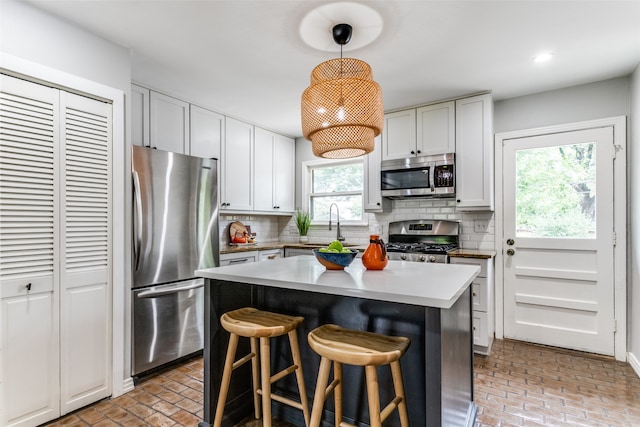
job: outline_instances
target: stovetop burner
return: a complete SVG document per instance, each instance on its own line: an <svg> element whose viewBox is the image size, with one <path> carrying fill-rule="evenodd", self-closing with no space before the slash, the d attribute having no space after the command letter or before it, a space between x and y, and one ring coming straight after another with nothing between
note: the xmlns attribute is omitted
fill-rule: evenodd
<svg viewBox="0 0 640 427"><path fill-rule="evenodd" d="M459 223L454 221L436 220L393 221L389 225L389 238L386 247L390 259L396 259L425 262L448 262L447 252L458 248L459 236Z"/></svg>

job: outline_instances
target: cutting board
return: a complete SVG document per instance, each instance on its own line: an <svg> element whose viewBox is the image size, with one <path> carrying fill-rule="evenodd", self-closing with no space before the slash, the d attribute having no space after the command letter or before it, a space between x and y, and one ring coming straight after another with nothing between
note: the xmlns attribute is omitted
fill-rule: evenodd
<svg viewBox="0 0 640 427"><path fill-rule="evenodd" d="M229 230L229 238L230 236L229 242L232 243L233 241L233 237L236 236L245 236L249 233L248 232L246 228L241 222L237 221L230 223Z"/></svg>

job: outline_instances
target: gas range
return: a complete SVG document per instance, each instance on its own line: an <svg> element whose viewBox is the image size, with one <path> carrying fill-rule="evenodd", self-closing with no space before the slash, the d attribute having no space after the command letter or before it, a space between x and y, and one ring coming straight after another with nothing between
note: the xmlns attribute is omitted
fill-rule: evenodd
<svg viewBox="0 0 640 427"><path fill-rule="evenodd" d="M414 262L424 262L445 263L449 262L448 252L458 248L459 242L459 223L454 221L440 220L410 220L406 221L390 222L389 227L389 238L386 247L390 260L404 260Z"/></svg>

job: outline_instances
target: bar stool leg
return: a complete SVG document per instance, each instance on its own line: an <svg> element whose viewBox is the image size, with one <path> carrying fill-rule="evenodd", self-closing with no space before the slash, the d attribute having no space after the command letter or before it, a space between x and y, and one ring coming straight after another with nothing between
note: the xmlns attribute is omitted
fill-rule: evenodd
<svg viewBox="0 0 640 427"><path fill-rule="evenodd" d="M288 333L293 362L297 367L295 372L303 414L306 426L309 426L310 418L308 398L306 391L302 366L302 361L299 349L297 330L294 329Z"/></svg>
<svg viewBox="0 0 640 427"><path fill-rule="evenodd" d="M378 378L376 366L367 365L365 368L366 379L368 395L368 401L370 417L370 427L381 427L382 423L381 422L380 403Z"/></svg>
<svg viewBox="0 0 640 427"><path fill-rule="evenodd" d="M334 391L334 400L335 422L335 426L340 426L343 420L343 392L343 378L342 363L334 361L333 365L334 377L334 382L336 385Z"/></svg>
<svg viewBox="0 0 640 427"><path fill-rule="evenodd" d="M254 411L255 419L261 419L261 402L260 397L258 391L261 386L259 356L258 339L253 337L250 338L251 352L255 355L252 359L252 382L254 402Z"/></svg>
<svg viewBox="0 0 640 427"><path fill-rule="evenodd" d="M398 409L400 420L401 427L409 427L408 413L407 410L406 399L404 391L403 381L401 368L400 361L396 361L391 363L391 368L395 392L396 396L401 397L401 401L398 405Z"/></svg>
<svg viewBox="0 0 640 427"><path fill-rule="evenodd" d="M271 427L271 386L270 353L270 341L269 337L260 337L261 378L262 404L263 427Z"/></svg>
<svg viewBox="0 0 640 427"><path fill-rule="evenodd" d="M239 338L237 334L230 334L229 342L224 366L222 379L218 398L213 427L221 427L222 418L230 383L230 379L233 368L234 361Z"/></svg>
<svg viewBox="0 0 640 427"><path fill-rule="evenodd" d="M320 365L317 380L312 409L311 419L309 427L319 427L327 392L327 387L331 365L331 360L325 357L321 357Z"/></svg>

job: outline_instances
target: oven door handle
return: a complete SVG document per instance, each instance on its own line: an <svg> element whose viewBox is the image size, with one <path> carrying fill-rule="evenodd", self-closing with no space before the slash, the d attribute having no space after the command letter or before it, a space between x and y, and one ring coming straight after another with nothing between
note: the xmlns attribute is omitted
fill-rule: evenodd
<svg viewBox="0 0 640 427"><path fill-rule="evenodd" d="M195 283L197 284L192 284L167 288L159 290L150 290L141 292L137 294L137 298L153 298L172 294L185 291L190 290L196 289L204 287L204 283Z"/></svg>

